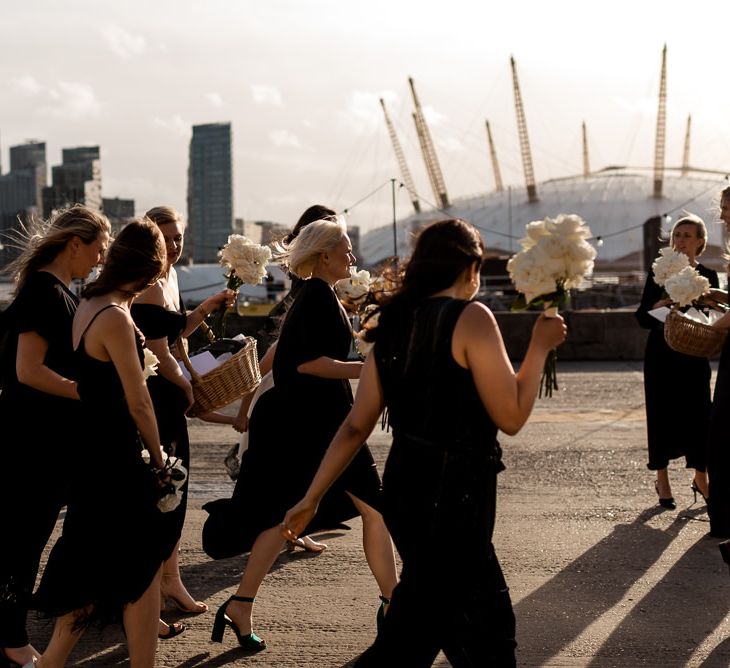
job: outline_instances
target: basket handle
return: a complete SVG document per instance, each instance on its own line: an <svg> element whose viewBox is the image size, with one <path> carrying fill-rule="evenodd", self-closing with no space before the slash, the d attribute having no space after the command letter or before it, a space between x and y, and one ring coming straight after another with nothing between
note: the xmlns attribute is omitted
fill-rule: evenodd
<svg viewBox="0 0 730 668"><path fill-rule="evenodd" d="M189 358L187 342L186 338L180 335L175 343L180 357L184 365L190 374L192 379L196 382L200 382L200 374L196 372L193 368ZM210 326L203 320L199 326L207 338L210 343L216 342L216 338Z"/></svg>

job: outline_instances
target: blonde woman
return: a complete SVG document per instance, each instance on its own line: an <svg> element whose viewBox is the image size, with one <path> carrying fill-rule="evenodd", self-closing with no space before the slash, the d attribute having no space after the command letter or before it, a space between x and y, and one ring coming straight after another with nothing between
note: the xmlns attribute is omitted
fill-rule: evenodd
<svg viewBox="0 0 730 668"><path fill-rule="evenodd" d="M274 387L260 396L249 426L249 449L231 502L223 505L229 519L218 530L234 532L240 537L239 549L251 549L247 565L236 592L218 610L211 640L221 642L226 625L232 629L240 645L251 652L266 648L266 643L252 629L253 604L261 582L285 544L278 525L287 508L303 494L328 444L353 404L349 379L358 379L363 363L348 360L352 337L349 321L332 287L338 280L348 277L355 260L343 221L321 220L308 224L286 248L283 259L291 272L305 280L284 319L273 361ZM371 453L364 447L323 501L319 517L300 534L305 535L320 528L328 528L361 514L363 522L363 547L383 597L389 599L397 578L392 541L378 510L380 481ZM212 518L222 510L219 501L207 506ZM267 416L282 415L273 428Z"/></svg>
<svg viewBox="0 0 730 668"><path fill-rule="evenodd" d="M102 262L110 239L110 225L106 217L78 204L62 211L14 240L20 248L19 256L3 270L16 281L14 301L0 316L6 336L1 360L0 420L4 426L18 425L22 432L22 442L6 436L0 464L0 523L7 548L0 560L0 646L2 652L12 662L23 665L40 655L29 643L26 627L27 608L38 570L40 557L66 498L70 457L74 451L80 403L76 385L71 340L71 325L79 300L71 290L72 279L85 279L96 265Z"/></svg>

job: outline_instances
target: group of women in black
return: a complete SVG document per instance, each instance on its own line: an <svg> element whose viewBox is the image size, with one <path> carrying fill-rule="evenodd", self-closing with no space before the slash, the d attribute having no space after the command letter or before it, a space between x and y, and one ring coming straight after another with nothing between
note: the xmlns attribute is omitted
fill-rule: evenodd
<svg viewBox="0 0 730 668"><path fill-rule="evenodd" d="M668 466L670 461L684 456L687 468L695 470L690 485L696 501L698 494L707 504L711 536L730 539L730 434L724 424L724 418L730 408L730 336L722 350L715 383L714 395L711 394L711 367L707 357L690 355L674 351L665 341L663 323L649 312L671 305L671 301L650 270L636 316L640 325L650 330L647 340L644 363L644 378L648 447L648 469L656 471L655 488L660 506L670 510L677 508L668 476ZM676 221L671 230L670 244L675 251L685 254L696 271L708 280L711 290L709 300L728 304L727 292L719 289L718 273L696 261L707 245L707 230L702 218L687 213ZM720 219L730 233L730 186L720 193ZM719 329L730 329L730 314L726 313L712 325ZM692 419L672 419L673 409L678 406Z"/></svg>
<svg viewBox="0 0 730 668"><path fill-rule="evenodd" d="M211 640L222 641L227 628L246 651L261 651L267 644L253 629L252 612L258 587L285 543L361 515L364 551L381 593L377 635L356 666L429 666L441 650L454 666L515 666L515 622L507 586L492 544L496 507L496 476L503 468L496 432L517 433L531 414L547 354L566 338L563 318L538 317L520 371L514 372L493 313L473 299L478 289L484 248L479 232L465 221L449 218L424 227L393 293L381 296L377 324L367 330L373 348L364 362L349 360L352 338L349 320L333 289L355 263L344 220L330 214L308 223L279 248L279 260L300 280L267 359L274 385L261 395L246 420L213 414L207 418L249 430L249 442L233 498L209 504L203 545L218 556L250 552L238 589L215 614ZM31 240L11 268L19 281L15 301L2 315L8 338L3 356L0 417L25 418L26 437L23 447L4 449L0 507L8 534L19 538L11 559L0 562L0 646L12 662L50 668L63 665L84 628L91 622L123 621L132 667L153 666L157 641L184 630L159 620L161 592L188 613L205 611L180 581L177 553L185 508L163 514L157 507L160 490L170 483L166 457L173 454L190 463L185 415L193 394L175 359L174 347L214 309L231 303L234 295L223 290L190 313L184 312L173 266L182 248L184 228L175 211L161 207L126 225L108 249L111 234L106 218L81 206L58 214ZM365 441L385 409L394 440L381 481ZM24 626L28 608L57 619L51 639L42 655L31 646ZM693 259L701 253L702 226L684 221L672 243ZM52 549L40 583L33 591L41 553L64 503L67 507L62 534ZM709 495L714 530L724 531L712 463L727 454L711 446ZM106 256L98 277L84 287L80 303L69 287L73 278L84 278ZM730 363L721 359L714 404L725 400ZM696 489L707 496L701 455L690 457ZM663 471L675 452L652 447L650 467ZM157 375L146 379L144 346L158 357ZM13 517L11 509L18 496L30 500L31 515ZM452 537L448 551L422 550L446 532ZM403 562L400 577L396 574L393 541ZM696 410L709 410L709 396L700 395ZM438 606L433 602L435 572L439 574ZM658 478L659 499L672 496ZM150 466L139 456L142 446L150 452ZM354 402L349 380L360 379Z"/></svg>

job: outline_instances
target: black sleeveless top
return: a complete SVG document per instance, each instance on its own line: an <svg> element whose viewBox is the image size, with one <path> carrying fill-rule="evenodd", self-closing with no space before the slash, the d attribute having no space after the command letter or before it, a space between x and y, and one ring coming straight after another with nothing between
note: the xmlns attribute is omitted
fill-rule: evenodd
<svg viewBox="0 0 730 668"><path fill-rule="evenodd" d="M409 324L380 335L373 349L394 439L402 437L412 442L451 449L480 450L501 469L501 452L497 439L497 428L484 407L470 371L457 364L452 355L452 338L456 323L469 301L446 298L429 298L417 307Z"/></svg>

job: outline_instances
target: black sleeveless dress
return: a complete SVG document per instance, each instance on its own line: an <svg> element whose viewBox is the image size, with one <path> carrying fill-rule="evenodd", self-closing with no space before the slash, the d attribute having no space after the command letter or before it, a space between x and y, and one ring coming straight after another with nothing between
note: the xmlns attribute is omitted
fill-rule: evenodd
<svg viewBox="0 0 730 668"><path fill-rule="evenodd" d="M297 372L298 365L324 356L343 361L348 359L352 338L349 321L332 288L324 281L314 278L305 280L283 322L273 366L274 386L258 399L249 421L249 446L244 455L232 498L211 502L202 507L209 513L203 532L203 548L211 558L223 558L248 551L259 533L278 524L287 512L305 493L331 440L350 410L353 400L350 382L345 379L327 379ZM366 444L323 498L316 516L302 534L338 527L343 522L358 516L358 512L346 491L378 509L380 504L380 478L370 451Z"/></svg>
<svg viewBox="0 0 730 668"><path fill-rule="evenodd" d="M727 424L727 418L730 407L730 338L728 338L722 350L717 373L713 399L708 450L709 497L707 506L710 522L710 532L712 536L720 538L730 538L730 430Z"/></svg>
<svg viewBox="0 0 730 668"><path fill-rule="evenodd" d="M496 427L481 401L470 371L456 364L451 351L452 336L457 320L469 302L447 298L430 298L418 307L410 324L380 336L373 349L394 438L383 476L383 516L404 564L385 622L374 644L358 659L357 666L406 665L410 667L430 666L441 649L454 666L514 666L515 622L508 590L492 545L496 506L496 476L503 468Z"/></svg>
<svg viewBox="0 0 730 668"><path fill-rule="evenodd" d="M147 378L147 385L153 404L162 446L167 454L179 457L188 471L188 477L180 490L181 502L176 509L164 514L161 529L161 535L168 558L181 537L186 513L190 472L190 446L186 414L187 402L184 392L176 385L159 374ZM131 311L132 317L146 339L156 339L167 337L169 347L174 344L185 327L188 319L185 313L170 310L155 304L132 304Z"/></svg>
<svg viewBox="0 0 730 668"><path fill-rule="evenodd" d="M141 443L136 426L128 410L122 385L113 363L96 359L86 354L83 336L77 350L78 387L82 405L82 419L76 427L77 436L74 451L74 468L62 534L52 549L31 608L53 618L92 605L92 610L78 621L80 625L99 620L104 623L121 619L124 606L137 600L146 591L162 563L164 556L159 536L161 512L157 508L157 489L155 477L141 458ZM142 336L137 332L137 349L141 366L143 362Z"/></svg>

